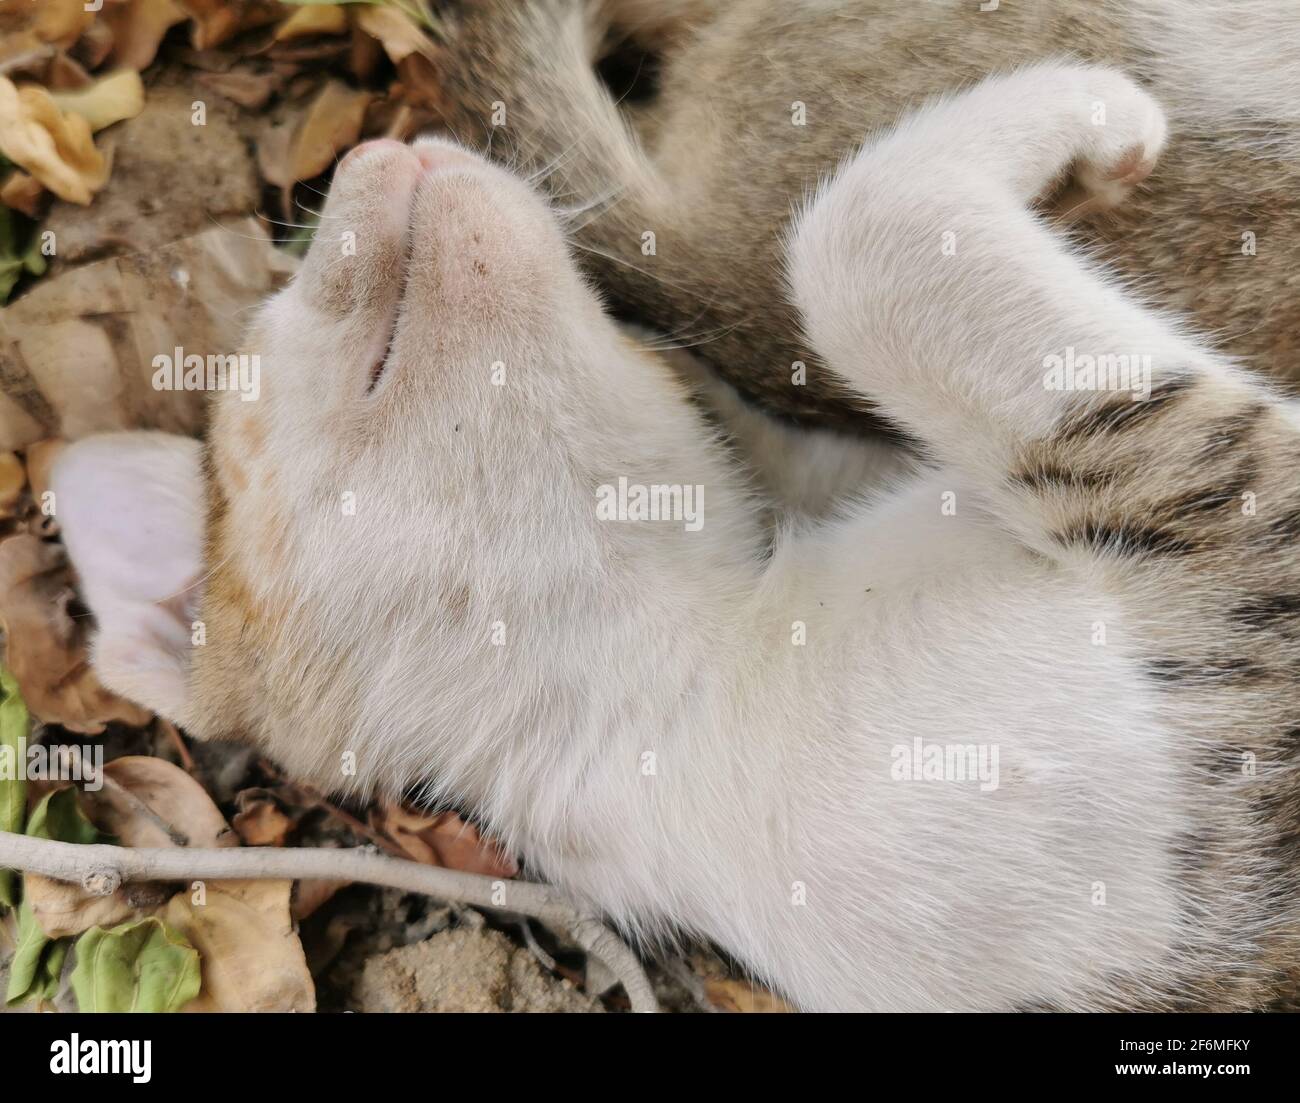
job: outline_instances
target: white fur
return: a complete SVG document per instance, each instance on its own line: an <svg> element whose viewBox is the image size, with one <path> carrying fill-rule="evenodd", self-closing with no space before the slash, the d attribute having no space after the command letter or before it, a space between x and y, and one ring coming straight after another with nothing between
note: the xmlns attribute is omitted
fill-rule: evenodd
<svg viewBox="0 0 1300 1103"><path fill-rule="evenodd" d="M113 671L115 690L129 699L143 701L167 716L183 710L196 582L201 569L202 505L198 442L160 432L124 432L99 435L76 443L59 454L51 473L55 518L60 522L64 544L78 572L81 596L97 618L99 630L94 639L92 661L97 668Z"/></svg>
<svg viewBox="0 0 1300 1103"><path fill-rule="evenodd" d="M388 372L366 397L367 348L391 305L332 321L317 308L317 278L340 259L324 234L303 277L269 306L259 332L270 459L260 466L241 452L239 399L224 395L215 408L215 453L251 466L253 487L231 498L227 548L256 598L286 611L275 647L249 658L243 684L220 689L262 702L261 737L292 771L330 788L396 792L413 783L468 804L541 873L647 936L681 928L714 939L803 1007L830 1009L1008 1009L1030 1001L1097 1007L1108 975L1176 976L1173 947L1196 936L1178 912L1171 842L1189 828L1185 726L1139 677L1128 630L1135 598L1097 558L1051 546L1039 517L1000 488L1014 442L1049 433L1070 404L1039 386L1042 355L1066 345L1130 343L1219 372L1206 355L1071 255L1025 208L1075 158L1103 171L1137 142L1155 156L1164 137L1159 108L1126 79L1104 70L1047 65L990 82L920 113L848 163L806 209L791 243L790 284L818 353L846 380L925 440L940 463L824 521L787 524L770 549L747 478L662 364L629 345L576 274L548 211L522 183L481 161L406 177L397 151L361 154L393 160L385 204L412 213L401 228L411 251ZM635 482L703 484L705 525L597 521L595 488L622 475ZM895 750L916 741L997 746L1000 784L894 779ZM119 675L102 644L102 676L203 733L221 730L223 697L200 672L183 707ZM289 567L259 570L258 540L267 524L284 527ZM975 281L940 252L945 228L987 263ZM347 190L327 211L327 227L358 228ZM87 594L110 635L120 607L100 588ZM98 549L76 546L77 520L64 520L87 581ZM1095 99L1108 103L1108 126L1088 123ZM357 755L357 777L340 772L345 752ZM355 494L356 515L339 510L342 492ZM492 274L476 283L471 258Z"/></svg>

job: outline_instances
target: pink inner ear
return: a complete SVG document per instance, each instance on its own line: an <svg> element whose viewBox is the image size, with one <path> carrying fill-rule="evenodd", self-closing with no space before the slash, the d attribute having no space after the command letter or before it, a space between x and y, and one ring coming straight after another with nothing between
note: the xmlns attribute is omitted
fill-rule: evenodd
<svg viewBox="0 0 1300 1103"><path fill-rule="evenodd" d="M189 627L196 618L203 582L203 482L198 441L153 431L136 431L91 436L69 445L56 460L50 475L65 547L81 582L81 597L97 619L98 629L92 648L92 662L108 689L183 723L187 673L192 655Z"/></svg>
<svg viewBox="0 0 1300 1103"><path fill-rule="evenodd" d="M187 593L202 575L203 488L199 442L162 433L141 431L89 437L68 446L55 462L51 476L64 543L83 584L83 597L98 616L97 605L110 600L160 604ZM183 603L168 611L183 616Z"/></svg>

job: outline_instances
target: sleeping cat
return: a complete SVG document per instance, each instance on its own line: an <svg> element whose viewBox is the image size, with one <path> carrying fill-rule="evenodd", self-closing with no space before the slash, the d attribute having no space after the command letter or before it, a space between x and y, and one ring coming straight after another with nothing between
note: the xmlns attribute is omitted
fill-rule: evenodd
<svg viewBox="0 0 1300 1103"><path fill-rule="evenodd" d="M1164 305L1190 315L1207 338L1257 371L1300 384L1300 5L1293 0L1238 0L1230 6L1185 0L703 0L460 0L447 6L438 71L447 123L459 138L540 179L559 204L572 209L579 259L620 310L688 344L739 390L768 409L802 421L858 431L867 426L863 400L809 345L782 290L779 242L805 192L871 135L929 96L965 87L987 75L1064 55L1125 67L1171 113L1171 153L1128 204L1116 208L1098 194L1068 193L1057 201L1082 218L1079 235ZM592 61L612 52L621 35L661 56L657 97L622 100L596 77Z"/></svg>
<svg viewBox="0 0 1300 1103"><path fill-rule="evenodd" d="M261 312L248 347L263 359L260 400L217 394L206 447L157 434L93 438L68 448L52 475L60 522L101 627L94 655L103 682L205 737L250 741L313 784L354 794L420 792L468 807L544 876L647 940L679 930L714 940L797 1005L808 1009L1253 1008L1294 995L1300 958L1300 702L1296 698L1300 424L1286 404L1078 255L1028 205L1074 163L1082 186L1113 201L1151 169L1166 139L1162 110L1128 78L1104 68L1048 63L990 80L911 114L825 180L792 224L785 272L809 344L842 381L922 441L933 463L826 520L789 522L771 539L750 483L675 376L622 333L578 271L552 209L525 181L446 141L367 143L344 159L301 274ZM123 518L154 533L183 533L130 563L114 554L111 527ZM195 607L128 599L159 572L194 586ZM208 501L202 555L191 506L201 481Z"/></svg>

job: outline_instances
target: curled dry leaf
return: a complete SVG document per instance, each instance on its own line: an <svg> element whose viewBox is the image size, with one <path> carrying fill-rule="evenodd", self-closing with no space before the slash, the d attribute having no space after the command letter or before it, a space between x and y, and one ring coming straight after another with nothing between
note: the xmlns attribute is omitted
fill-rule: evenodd
<svg viewBox="0 0 1300 1103"><path fill-rule="evenodd" d="M184 1008L188 1011L241 1011L312 1012L315 1008L314 986L290 911L291 881L212 881L197 891L177 893L159 914L200 952L203 985L200 996Z"/></svg>
<svg viewBox="0 0 1300 1103"><path fill-rule="evenodd" d="M364 82L371 80L384 54L382 44L356 26L352 26L348 57L348 69L357 80Z"/></svg>
<svg viewBox="0 0 1300 1103"><path fill-rule="evenodd" d="M8 519L12 518L19 503L27 481L25 466L16 454L12 452L0 453L0 519Z"/></svg>
<svg viewBox="0 0 1300 1103"><path fill-rule="evenodd" d="M122 890L103 896L90 895L79 885L28 872L23 877L23 906L41 932L50 939L72 936L95 926L111 926L131 917L135 909ZM49 795L33 814L33 823L28 825L28 833L67 842L86 844L104 841L102 835L85 816L75 790L67 788ZM45 822L38 827L35 820L46 812Z"/></svg>
<svg viewBox="0 0 1300 1103"><path fill-rule="evenodd" d="M420 27L404 12L397 8L384 5L367 5L361 7L355 14L357 26L383 44L386 53L395 64L414 54L421 54L431 59L435 56L433 44Z"/></svg>
<svg viewBox="0 0 1300 1103"><path fill-rule="evenodd" d="M51 58L40 83L51 91L77 90L90 84L92 79L84 66L78 61L59 51Z"/></svg>
<svg viewBox="0 0 1300 1103"><path fill-rule="evenodd" d="M273 71L259 72L242 69L234 69L223 73L200 73L197 79L199 83L246 109L255 110L264 106L282 83L282 77Z"/></svg>
<svg viewBox="0 0 1300 1103"><path fill-rule="evenodd" d="M444 109L443 93L441 83L436 66L425 56L418 54L412 54L398 63L397 68L404 96L412 104L429 111L439 112Z"/></svg>
<svg viewBox="0 0 1300 1103"><path fill-rule="evenodd" d="M32 5L34 12L32 28L39 40L64 48L71 47L94 20L94 13L88 10L84 0L42 0L40 4Z"/></svg>
<svg viewBox="0 0 1300 1103"><path fill-rule="evenodd" d="M58 455L66 446L68 442L58 439L49 439L35 442L25 449L25 462L27 481L31 488L32 497L39 505L43 496L49 489L49 477L52 466Z"/></svg>
<svg viewBox="0 0 1300 1103"><path fill-rule="evenodd" d="M150 88L142 113L110 129L101 140L104 146L113 145L112 184L97 195L91 207L54 203L41 227L57 236L57 255L50 258L51 271L42 282L58 277L66 268L135 251L148 254L257 210L262 190L245 137L230 117L235 114L214 97L209 97L206 125L196 127L191 120L193 100L204 97L187 78L186 87L175 86L176 70L165 70ZM184 187L160 188L159 182L174 179L177 165L184 165Z"/></svg>
<svg viewBox="0 0 1300 1103"><path fill-rule="evenodd" d="M46 195L45 190L37 180L27 173L20 170L13 170L0 186L0 202L34 219L39 216L42 197Z"/></svg>
<svg viewBox="0 0 1300 1103"><path fill-rule="evenodd" d="M86 120L92 131L96 132L110 125L137 116L144 107L144 88L138 72L130 69L120 69L79 90L51 93L51 98L61 110L78 115Z"/></svg>
<svg viewBox="0 0 1300 1103"><path fill-rule="evenodd" d="M155 390L153 358L181 347L188 353L239 350L246 311L289 276L294 262L274 247L256 220L244 219L141 255L87 264L44 279L0 315L0 392L0 448L15 449L54 434L73 440L95 431L150 427L195 436L202 426L204 392Z"/></svg>
<svg viewBox="0 0 1300 1103"><path fill-rule="evenodd" d="M320 91L296 128L286 150L287 164L274 167L275 176L268 173L268 179L282 187L289 187L301 180L309 180L322 173L332 164L338 154L354 145L359 139L371 93L352 89L340 81L330 81Z"/></svg>
<svg viewBox="0 0 1300 1103"><path fill-rule="evenodd" d="M315 35L333 35L345 33L348 29L347 16L342 6L334 4L312 4L297 8L285 22L278 27L274 35L275 41L283 41Z"/></svg>
<svg viewBox="0 0 1300 1103"><path fill-rule="evenodd" d="M749 981L735 978L711 978L704 981L705 995L711 1005L719 1011L738 1013L793 1013L793 1009L781 999L765 989Z"/></svg>
<svg viewBox="0 0 1300 1103"><path fill-rule="evenodd" d="M97 69L105 62L113 46L112 32L107 24L96 21L90 24L68 51L69 56L83 67L86 71Z"/></svg>
<svg viewBox="0 0 1300 1103"><path fill-rule="evenodd" d="M107 926L132 918L156 916L178 931L201 954L203 990L186 1010L223 1011L313 1011L314 989L290 911L291 881L240 881L196 883L158 903L148 903L147 885L127 884L108 897L89 897L80 887L28 875L25 894L42 927L53 937L76 934L93 926ZM115 836L121 845L140 847L192 846L201 848L238 846L238 839L206 791L190 774L165 760L148 756L128 756L109 763L103 770L104 784L101 790L80 794L96 827Z"/></svg>
<svg viewBox="0 0 1300 1103"><path fill-rule="evenodd" d="M25 170L56 195L70 202L87 205L95 192L102 188L108 177L107 161L93 143L90 125L80 115L62 112L45 89L31 85L18 89L8 78L0 77L0 153Z"/></svg>
<svg viewBox="0 0 1300 1103"><path fill-rule="evenodd" d="M311 915L341 890L352 883L348 881L336 880L305 880L295 882L291 899L291 914L294 921L301 922Z"/></svg>
<svg viewBox="0 0 1300 1103"><path fill-rule="evenodd" d="M204 789L189 774L165 760L146 756L127 756L105 766L103 788L81 793L81 800L95 826L125 846L142 847L222 847L238 845L238 840ZM24 895L40 925L52 937L75 935L94 926L108 926L149 911L167 901L173 891L153 892L148 884L128 883L106 897L91 896L78 886L28 874Z"/></svg>
<svg viewBox="0 0 1300 1103"><path fill-rule="evenodd" d="M113 34L112 62L116 65L139 71L147 67L154 59L162 40L168 29L187 18L185 11L173 0L121 0L106 6L102 14Z"/></svg>
<svg viewBox="0 0 1300 1103"><path fill-rule="evenodd" d="M70 567L61 547L25 533L0 540L0 617L5 629L5 662L18 682L31 714L48 723L57 723L77 733L98 734L112 721L138 727L149 721L150 713L112 694L101 685L87 662L85 621L75 622L67 610L73 595Z"/></svg>
<svg viewBox="0 0 1300 1103"><path fill-rule="evenodd" d="M409 857L426 864L499 877L514 877L518 872L518 865L512 857L504 853L495 840L481 837L477 829L452 811L430 814L419 812L391 802L383 802L370 812L371 826L397 844Z"/></svg>
<svg viewBox="0 0 1300 1103"><path fill-rule="evenodd" d="M0 390L0 446L7 449L20 447L26 442L38 439L43 435L42 427L14 397ZM0 366L0 386L7 386L2 366Z"/></svg>
<svg viewBox="0 0 1300 1103"><path fill-rule="evenodd" d="M266 0L177 0L194 19L192 42L195 50L205 50L223 43L242 32L278 22L283 16L283 8L277 3Z"/></svg>
<svg viewBox="0 0 1300 1103"><path fill-rule="evenodd" d="M183 769L163 759L150 756L125 756L104 766L105 786L94 793L86 792L85 798L91 818L100 829L116 836L122 845L137 847L187 846L204 848L237 846L240 842L202 785Z"/></svg>
<svg viewBox="0 0 1300 1103"><path fill-rule="evenodd" d="M295 819L284 812L276 800L265 790L253 790L239 792L236 802L239 809L233 820L233 827L245 844L252 846L285 846L290 831L295 827Z"/></svg>

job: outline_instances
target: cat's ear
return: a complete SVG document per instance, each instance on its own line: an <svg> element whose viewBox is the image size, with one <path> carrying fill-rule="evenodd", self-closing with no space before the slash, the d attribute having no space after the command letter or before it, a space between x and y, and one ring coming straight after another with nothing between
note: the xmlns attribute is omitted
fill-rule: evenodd
<svg viewBox="0 0 1300 1103"><path fill-rule="evenodd" d="M53 511L71 561L79 577L82 598L96 618L97 630L91 648L91 663L101 682L110 690L182 725L186 723L193 633L201 594L204 511L200 443L191 439L158 432L144 431L96 435L68 445L55 459L50 476Z"/></svg>

